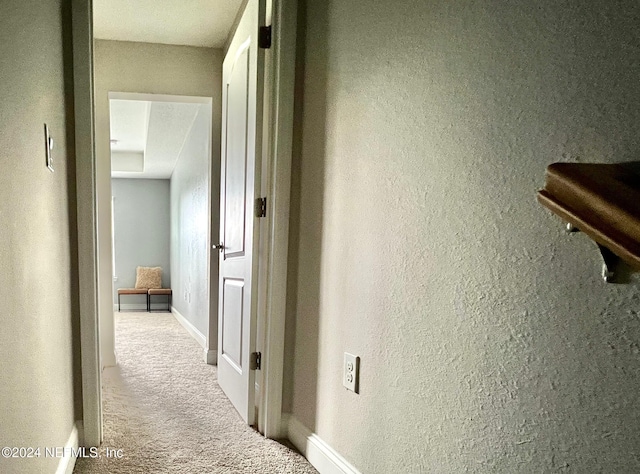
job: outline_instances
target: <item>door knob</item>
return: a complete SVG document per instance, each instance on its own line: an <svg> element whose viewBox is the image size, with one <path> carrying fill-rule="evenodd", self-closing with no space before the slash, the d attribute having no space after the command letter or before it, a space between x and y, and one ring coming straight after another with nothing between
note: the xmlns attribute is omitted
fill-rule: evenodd
<svg viewBox="0 0 640 474"><path fill-rule="evenodd" d="M218 243L220 244L215 244L211 247L214 249L222 251L224 248L224 247L223 243Z"/></svg>

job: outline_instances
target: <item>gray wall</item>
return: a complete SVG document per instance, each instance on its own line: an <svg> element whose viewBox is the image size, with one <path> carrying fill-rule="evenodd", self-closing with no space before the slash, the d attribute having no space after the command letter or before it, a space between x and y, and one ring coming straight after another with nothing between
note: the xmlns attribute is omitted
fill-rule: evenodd
<svg viewBox="0 0 640 474"><path fill-rule="evenodd" d="M209 282L207 271L208 231L208 203L209 185L207 177L209 172L211 115L210 105L202 104L199 109L189 133L186 138L171 179L171 258L174 292L173 306L206 337L209 324L208 298Z"/></svg>
<svg viewBox="0 0 640 474"><path fill-rule="evenodd" d="M0 402L0 438L2 446L46 447L64 446L72 431L74 421L82 418L80 388L79 348L73 345L79 338L75 209L75 167L73 143L72 84L69 2L55 1L10 0L3 2L0 24L0 161L3 167L0 176L0 300L2 304L0 339ZM59 459L42 456L36 459L0 459L0 471L4 473L33 472L55 472ZM48 123L54 142L55 173L46 169L43 123ZM74 373L79 374L75 380L77 407L74 411Z"/></svg>
<svg viewBox="0 0 640 474"><path fill-rule="evenodd" d="M169 252L170 229L169 180L164 179L112 179L111 185L114 204L115 275L118 279L114 283L114 303L117 303L117 288L135 288L137 266L162 266L162 284L164 288L171 288L171 282ZM146 307L146 297L133 295L123 298L122 303L124 308L131 304Z"/></svg>
<svg viewBox="0 0 640 474"><path fill-rule="evenodd" d="M212 161L218 163L220 150L221 90L222 51L218 49L131 42L95 40L95 62L96 180L99 263L104 264L98 269L100 282L99 290L100 340L101 354L103 365L115 365L113 313L112 307L111 234L111 180L109 130L109 92L125 92L208 97L212 97ZM212 196L212 228L217 229L219 225L219 167L211 167ZM211 295L210 307L217 309L217 286ZM213 253L211 267L216 273L218 266L217 253ZM217 326L209 328L212 342L217 340Z"/></svg>
<svg viewBox="0 0 640 474"><path fill-rule="evenodd" d="M295 325L294 374L285 407L363 472L640 472L640 294L637 285L603 284L597 247L583 234L565 235L561 221L535 202L535 191L543 186L545 166L554 161L611 162L638 160L640 148L640 4L635 0L611 2L397 0L388 2L339 0L306 3L303 56L294 177L289 326ZM362 356L360 395L347 391L340 385L343 351Z"/></svg>

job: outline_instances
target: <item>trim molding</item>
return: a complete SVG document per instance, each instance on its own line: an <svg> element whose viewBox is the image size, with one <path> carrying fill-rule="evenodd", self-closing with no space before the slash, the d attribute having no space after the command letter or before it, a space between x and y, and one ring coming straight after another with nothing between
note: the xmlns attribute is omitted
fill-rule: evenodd
<svg viewBox="0 0 640 474"><path fill-rule="evenodd" d="M95 137L93 107L94 100L93 61L92 0L72 0L73 74L76 186L76 196L82 196L77 202L77 235L78 259L77 263L79 288L81 375L82 380L83 446L99 446L102 440L101 377L97 281L98 283L97 256L97 240L95 163Z"/></svg>
<svg viewBox="0 0 640 474"><path fill-rule="evenodd" d="M288 267L291 177L293 137L297 20L297 0L274 0L272 4L273 46L270 55L269 80L265 86L265 97L269 97L269 138L262 139L269 145L267 174L270 178L266 194L270 200L267 225L267 243L260 265L266 266L264 276L259 283L266 289L263 321L259 320L264 332L262 392L258 423L259 430L268 438L279 438L285 430L282 421L282 400L284 373L284 358Z"/></svg>
<svg viewBox="0 0 640 474"><path fill-rule="evenodd" d="M188 320L174 307L172 305L171 311L174 316L177 320L198 343L203 349L206 349L206 337Z"/></svg>
<svg viewBox="0 0 640 474"><path fill-rule="evenodd" d="M72 454L78 451L79 447L78 422L76 422L72 428L71 433L64 448L64 455L61 457L56 470L56 474L72 474L76 461L76 456Z"/></svg>
<svg viewBox="0 0 640 474"><path fill-rule="evenodd" d="M335 450L318 436L310 430L292 415L287 414L283 416L282 424L287 426L287 437L314 467L322 474L362 474Z"/></svg>
<svg viewBox="0 0 640 474"><path fill-rule="evenodd" d="M217 365L217 350L212 350L205 347L203 350L205 364L206 363L209 365Z"/></svg>

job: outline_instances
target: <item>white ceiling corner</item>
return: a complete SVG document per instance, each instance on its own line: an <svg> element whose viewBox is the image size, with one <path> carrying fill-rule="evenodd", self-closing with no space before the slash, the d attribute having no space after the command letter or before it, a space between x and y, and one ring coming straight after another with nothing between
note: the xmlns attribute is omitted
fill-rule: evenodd
<svg viewBox="0 0 640 474"><path fill-rule="evenodd" d="M202 104L193 103L152 102L151 107L145 156L145 174L151 178L169 178L172 174L185 142L198 112Z"/></svg>
<svg viewBox="0 0 640 474"><path fill-rule="evenodd" d="M198 103L188 103L110 99L110 108L112 167L111 177L119 178L170 179L183 146L202 104ZM143 169L139 171L140 156L143 161Z"/></svg>

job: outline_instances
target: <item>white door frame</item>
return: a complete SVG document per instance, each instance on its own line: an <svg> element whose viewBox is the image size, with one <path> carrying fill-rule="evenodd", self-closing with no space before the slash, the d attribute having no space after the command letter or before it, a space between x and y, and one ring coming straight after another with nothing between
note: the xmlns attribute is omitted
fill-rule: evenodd
<svg viewBox="0 0 640 474"><path fill-rule="evenodd" d="M267 189L263 190L267 198L267 239L264 253L261 257L259 273L260 277L259 286L263 288L266 296L264 304L258 310L258 322L264 333L262 365L262 379L260 387L258 418L258 429L265 437L274 439L284 436L287 427L282 426L282 401L284 377L284 360L288 250L294 98L297 25L297 0L272 0L272 45L265 59L271 80L265 85L265 96L271 98L265 106L265 122L273 125L265 138L267 145Z"/></svg>
<svg viewBox="0 0 640 474"><path fill-rule="evenodd" d="M85 199L77 199L78 259L77 277L79 281L80 337L82 389L83 406L82 426L80 443L85 446L98 446L102 440L101 383L97 310L97 251L94 122L92 0L72 0L72 15L75 140L76 180L76 193Z"/></svg>
<svg viewBox="0 0 640 474"><path fill-rule="evenodd" d="M272 0L273 44L267 60L271 62L273 80L264 86L271 89L271 99L267 109L273 125L267 138L270 145L268 163L269 170L267 185L268 210L266 223L268 227L267 250L260 258L260 266L266 266L263 284L267 295L265 306L259 309L259 322L264 328L264 347L259 415L259 429L267 438L279 438L284 432L282 425L282 402L288 243L291 160L295 71L297 0ZM74 67L74 89L77 195L84 198L77 201L79 284L83 405L83 426L81 444L85 446L98 446L102 439L101 381L99 354L99 334L97 292L97 252L94 126L92 0L72 0L72 24Z"/></svg>

